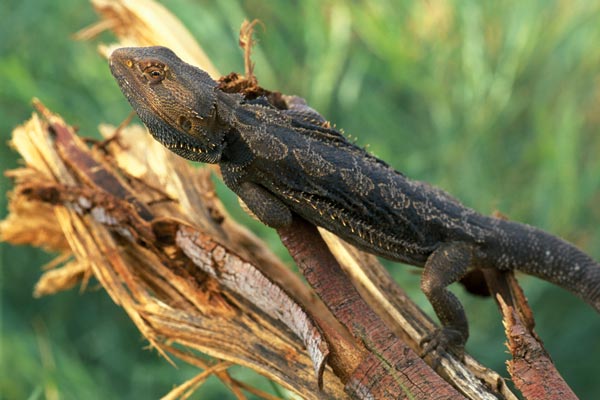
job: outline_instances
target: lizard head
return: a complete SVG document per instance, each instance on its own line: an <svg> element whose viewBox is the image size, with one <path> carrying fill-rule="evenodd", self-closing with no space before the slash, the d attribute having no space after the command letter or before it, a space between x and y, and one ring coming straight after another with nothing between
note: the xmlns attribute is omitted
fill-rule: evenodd
<svg viewBox="0 0 600 400"><path fill-rule="evenodd" d="M190 160L209 163L219 162L223 150L226 127L221 122L217 114L216 82L205 72L184 62L169 49L162 47L117 48L110 56L110 69L117 81L121 90L155 139L177 154Z"/></svg>

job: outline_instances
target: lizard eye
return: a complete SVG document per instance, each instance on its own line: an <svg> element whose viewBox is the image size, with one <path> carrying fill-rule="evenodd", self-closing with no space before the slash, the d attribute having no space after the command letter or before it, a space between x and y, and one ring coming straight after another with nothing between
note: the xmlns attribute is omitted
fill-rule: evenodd
<svg viewBox="0 0 600 400"><path fill-rule="evenodd" d="M183 116L180 116L178 120L178 122L181 128L187 132L189 132L192 128L192 124L191 120Z"/></svg>
<svg viewBox="0 0 600 400"><path fill-rule="evenodd" d="M161 82L164 78L165 77L165 73L163 69L159 67L155 66L150 66L152 67L149 67L144 70L144 74L148 80L152 83L157 83Z"/></svg>

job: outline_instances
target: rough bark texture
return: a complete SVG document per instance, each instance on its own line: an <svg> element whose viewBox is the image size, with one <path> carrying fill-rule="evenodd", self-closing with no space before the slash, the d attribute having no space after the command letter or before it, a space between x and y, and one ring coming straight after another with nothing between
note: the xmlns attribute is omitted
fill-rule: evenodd
<svg viewBox="0 0 600 400"><path fill-rule="evenodd" d="M490 291L494 294L502 313L503 321L507 338L507 345L513 358L508 364L508 370L515 385L527 399L576 399L577 397L563 379L555 367L549 355L545 350L541 341L534 331L534 324L533 315L525 297L512 272L503 273L486 269L485 273Z"/></svg>
<svg viewBox="0 0 600 400"><path fill-rule="evenodd" d="M284 244L289 250L309 283L328 306L336 317L366 348L370 355L362 359L356 370L352 364L349 379L345 380L348 390L364 397L387 399L400 398L433 399L453 399L464 398L436 374L404 343L396 337L362 298L330 252L314 226L297 217L292 226L278 231Z"/></svg>
<svg viewBox="0 0 600 400"><path fill-rule="evenodd" d="M0 223L1 240L17 244L28 244L63 253L43 275L35 289L35 296L53 294L81 283L84 287L92 276L99 281L112 299L121 306L152 346L168 359L171 355L203 370L197 376L174 389L166 398L187 397L212 374L219 378L241 399L246 391L270 400L274 397L233 379L226 370L233 364L248 366L307 399L336 398L430 398L515 399L499 375L483 367L467 355L464 361L444 353L426 359L438 367L435 372L417 356L420 341L435 325L400 289L373 256L363 254L328 233L320 231L301 220L279 234L314 290L305 284L274 256L265 244L230 218L214 192L208 168L196 169L163 148L140 127L100 127L102 135L113 138L100 146L88 147L63 120L37 103L39 113L13 132L12 146L23 156L25 167L6 173L15 181L8 218ZM108 28L129 45L161 45L169 47L189 62L198 65L216 78L220 76L184 27L160 5L148 0L92 1L103 20L78 35L87 39ZM575 398L550 363L532 331L533 320L521 293L519 315L493 276L487 276L493 293L502 293L501 304L514 361L509 367L513 379L526 398ZM244 44L253 42L246 28L242 36ZM210 363L197 353L213 356Z"/></svg>

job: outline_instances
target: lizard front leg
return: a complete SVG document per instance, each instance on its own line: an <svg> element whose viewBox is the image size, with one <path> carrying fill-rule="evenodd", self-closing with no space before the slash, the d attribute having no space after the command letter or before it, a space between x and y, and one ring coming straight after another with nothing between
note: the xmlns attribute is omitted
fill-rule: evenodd
<svg viewBox="0 0 600 400"><path fill-rule="evenodd" d="M292 215L290 209L282 202L271 193L259 185L249 182L244 182L239 185L236 191L241 201L245 204L248 209L259 221L268 226L277 229L290 225L292 221Z"/></svg>
<svg viewBox="0 0 600 400"><path fill-rule="evenodd" d="M421 288L433 307L441 323L442 327L427 336L422 340L423 350L423 356L438 348L448 350L462 358L464 354L464 345L469 335L467 319L463 308L457 297L447 289L449 285L459 280L466 274L467 270L473 259L473 246L463 242L456 243L444 243L433 252L426 261L421 282Z"/></svg>

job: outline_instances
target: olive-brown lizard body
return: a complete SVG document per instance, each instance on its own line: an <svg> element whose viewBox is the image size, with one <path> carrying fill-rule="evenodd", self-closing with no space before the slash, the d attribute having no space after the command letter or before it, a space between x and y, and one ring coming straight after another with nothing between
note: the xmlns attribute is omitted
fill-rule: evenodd
<svg viewBox="0 0 600 400"><path fill-rule="evenodd" d="M461 354L469 334L465 312L458 300L446 287L474 268L516 269L552 282L573 292L600 312L600 265L573 245L534 227L482 215L467 207L443 191L422 182L411 180L349 141L338 131L328 126L320 115L296 98L288 98L287 111L276 108L263 99L245 100L241 95L223 92L205 72L180 60L171 50L161 47L115 49L110 59L111 70L124 94L156 140L177 154L190 160L220 165L224 182L233 190L260 221L271 227L280 228L290 224L294 213L314 224L330 231L362 250L393 260L424 267L421 286L444 327L426 339L426 352L441 346Z"/></svg>

